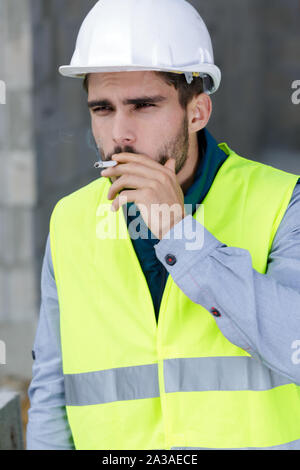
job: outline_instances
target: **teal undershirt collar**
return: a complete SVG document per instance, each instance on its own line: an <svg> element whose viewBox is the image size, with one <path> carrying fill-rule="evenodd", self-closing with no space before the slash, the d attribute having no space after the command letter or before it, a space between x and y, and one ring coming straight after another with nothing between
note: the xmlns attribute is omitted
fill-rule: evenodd
<svg viewBox="0 0 300 470"><path fill-rule="evenodd" d="M216 141L208 131L204 128L202 136L198 134L199 149L201 149L200 137L204 140L205 144L204 151L204 156L199 155L199 163L196 172L194 181L192 185L185 194L184 200L185 204L193 204L192 215L196 209L196 205L201 203L207 194L219 169L226 159L227 157L224 151L219 148Z"/></svg>
<svg viewBox="0 0 300 470"><path fill-rule="evenodd" d="M130 210L134 210L133 215L128 215L128 212L134 203L127 203L127 223L128 229L135 251L148 284L151 293L156 316L157 319L161 300L168 274L165 268L156 256L154 247L160 240L155 238L143 221L135 206ZM184 203L189 205L186 212L194 214L197 204L201 204L209 190L219 169L226 159L227 155L218 146L216 141L206 129L198 132L199 156L199 161L195 176L194 181L184 196ZM130 224L137 216L141 222L138 226L133 225L136 232L139 228L140 238L134 239L134 234L130 228Z"/></svg>

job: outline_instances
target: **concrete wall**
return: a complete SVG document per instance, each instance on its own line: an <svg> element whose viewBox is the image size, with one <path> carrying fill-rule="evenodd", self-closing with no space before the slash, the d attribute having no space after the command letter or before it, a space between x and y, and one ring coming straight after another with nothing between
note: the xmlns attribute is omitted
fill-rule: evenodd
<svg viewBox="0 0 300 470"><path fill-rule="evenodd" d="M37 198L36 169L36 156L34 142L34 131L32 97L33 72L32 67L32 43L31 16L29 0L0 0L0 78L6 84L6 104L0 105L0 339L6 343L6 365L1 365L0 375L7 372L28 375L30 371L30 353L37 316L37 283L34 250L34 217Z"/></svg>
<svg viewBox="0 0 300 470"><path fill-rule="evenodd" d="M263 144L262 159L267 163L288 171L300 174L300 134L299 130L300 118L300 105L293 104L291 98L292 93L291 84L296 80L300 80L300 2L296 0L268 0L261 16L261 31L262 43L266 45L263 49L263 64L264 86L266 92L262 106L264 114L264 125L261 130L261 139ZM257 5L257 13L260 5Z"/></svg>
<svg viewBox="0 0 300 470"><path fill-rule="evenodd" d="M257 85L256 77L261 69L262 45L259 36L259 25L255 10L255 0L230 0L225 2L221 0L207 1L195 0L191 1L198 9L207 25L212 38L216 63L222 71L222 79L219 91L212 96L214 107L213 114L208 127L219 141L225 141L239 153L255 157L260 144L259 137L263 117L260 111L263 89Z"/></svg>
<svg viewBox="0 0 300 470"><path fill-rule="evenodd" d="M191 3L197 8L204 19L211 34L215 53L215 61L222 71L222 81L220 89L213 97L214 111L209 127L220 141L227 141L231 147L244 156L273 165L288 171L300 172L300 135L299 131L300 113L300 105L294 105L291 100L292 91L291 86L294 80L300 80L300 4L298 0L242 0L209 0L192 0Z"/></svg>
<svg viewBox="0 0 300 470"><path fill-rule="evenodd" d="M4 391L0 391L0 451L5 450L24 450L24 442L22 430L20 396L14 392Z"/></svg>

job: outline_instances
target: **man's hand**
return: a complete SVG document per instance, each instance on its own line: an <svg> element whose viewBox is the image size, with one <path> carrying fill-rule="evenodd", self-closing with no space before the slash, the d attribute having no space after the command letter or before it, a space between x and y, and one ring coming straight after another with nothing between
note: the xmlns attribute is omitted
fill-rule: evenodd
<svg viewBox="0 0 300 470"><path fill-rule="evenodd" d="M111 200L115 198L112 204L112 210L117 211L124 204L128 202L134 202L138 208L145 222L151 231L158 239L162 239L168 231L185 217L184 202L184 194L177 180L175 170L175 159L169 159L164 166L148 157L144 155L127 153L122 153L113 155L112 159L118 162L117 166L102 171L101 175L105 177L119 177L111 186L107 197ZM133 190L126 190L122 191L123 188L133 188ZM117 197L115 196L121 191L123 192Z"/></svg>

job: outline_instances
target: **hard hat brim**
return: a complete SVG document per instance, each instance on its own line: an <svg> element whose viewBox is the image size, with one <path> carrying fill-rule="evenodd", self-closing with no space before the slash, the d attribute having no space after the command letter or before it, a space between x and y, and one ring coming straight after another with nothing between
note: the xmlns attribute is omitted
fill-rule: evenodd
<svg viewBox="0 0 300 470"><path fill-rule="evenodd" d="M209 94L215 93L219 87L221 79L221 71L215 64L201 64L200 66L188 67L169 68L159 67L159 68L135 65L113 66L73 66L67 65L59 67L60 74L66 77L75 78L84 78L87 73L105 73L114 72L137 71L161 71L179 73L192 72L209 75L212 79L213 83L213 87Z"/></svg>

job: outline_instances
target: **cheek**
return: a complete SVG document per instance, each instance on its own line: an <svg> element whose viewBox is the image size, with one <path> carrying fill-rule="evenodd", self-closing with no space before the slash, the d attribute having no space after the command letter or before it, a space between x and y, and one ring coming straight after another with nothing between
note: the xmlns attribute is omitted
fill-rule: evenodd
<svg viewBox="0 0 300 470"><path fill-rule="evenodd" d="M155 135L152 136L152 147L156 149L156 153L157 149L161 149L163 145L170 141L174 138L175 133L174 131L176 128L169 124L165 122L163 122L156 130Z"/></svg>
<svg viewBox="0 0 300 470"><path fill-rule="evenodd" d="M107 129L107 126L103 125L103 123L100 124L99 120L95 117L92 117L91 122L91 126L93 135L98 148L101 144L101 148L106 152L106 150L109 146L108 141L109 143L109 129Z"/></svg>
<svg viewBox="0 0 300 470"><path fill-rule="evenodd" d="M91 120L91 126L93 135L96 141L99 137L99 130L95 119L93 117Z"/></svg>
<svg viewBox="0 0 300 470"><path fill-rule="evenodd" d="M176 136L181 123L177 116L175 118L168 115L161 119L155 123L155 136L156 146L160 147L161 145L162 144L171 140Z"/></svg>

